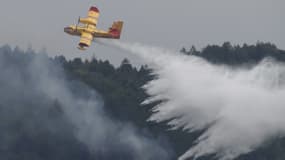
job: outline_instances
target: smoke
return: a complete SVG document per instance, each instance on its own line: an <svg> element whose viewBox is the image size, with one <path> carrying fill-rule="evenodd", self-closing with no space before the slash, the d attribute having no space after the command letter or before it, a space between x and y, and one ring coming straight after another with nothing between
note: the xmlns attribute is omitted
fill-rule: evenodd
<svg viewBox="0 0 285 160"><path fill-rule="evenodd" d="M43 55L35 55L19 53L14 53L10 50L6 50L2 48L0 55L0 71L1 75L0 80L0 107L1 123L6 125L0 125L1 132L0 137L1 141L0 150L3 151L11 152L16 144L23 140L20 138L11 138L12 134L16 134L15 137L21 137L20 133L26 133L38 141L35 137L39 137L41 130L44 132L52 132L52 138L60 132L62 137L58 139L64 139L74 134L77 139L88 147L91 153L94 153L98 158L97 154L101 154L100 159L111 158L117 155L116 159L134 159L143 160L168 159L172 157L170 148L163 142L155 139L149 135L141 133L131 124L116 121L107 116L104 112L102 99L95 91L90 89L85 85L77 81L67 79L62 68L47 57ZM64 116L60 118L49 115L51 109L55 102L60 107L56 108L59 112L63 112ZM13 128L17 123L21 123L20 132L13 130L9 133L7 129ZM63 123L62 119L68 121ZM45 146L40 145L41 149ZM51 137L45 137L47 140ZM17 155L15 152L11 154ZM66 131L73 131L71 133ZM4 156L6 152L1 155ZM40 159L39 157L34 159Z"/></svg>
<svg viewBox="0 0 285 160"><path fill-rule="evenodd" d="M145 60L152 69L157 78L151 81L144 86L145 90L152 97L144 101L144 105L150 103L157 101L163 101L159 105L155 106L150 120L157 122L169 121L169 125L174 129L181 128L189 132L200 131L204 131L189 150L178 159L183 160L189 158L197 158L208 155L214 155L221 160L229 160L234 159L243 154L249 153L274 137L284 136L285 132L285 103L284 99L285 95L285 65L270 59L264 59L261 63L250 69L231 69L226 66L219 66L213 65L198 57L192 56L187 56L171 51L156 47L151 47L138 44L126 43L115 41L100 41L100 43L122 49L135 54ZM192 145L190 141L188 146Z"/></svg>

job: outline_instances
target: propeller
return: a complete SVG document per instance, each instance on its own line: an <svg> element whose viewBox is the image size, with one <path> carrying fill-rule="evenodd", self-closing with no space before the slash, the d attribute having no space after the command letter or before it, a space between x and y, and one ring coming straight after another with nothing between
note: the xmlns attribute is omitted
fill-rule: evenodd
<svg viewBox="0 0 285 160"><path fill-rule="evenodd" d="M80 22L80 17L79 15L78 21L76 25L76 31L77 33L77 29Z"/></svg>
<svg viewBox="0 0 285 160"><path fill-rule="evenodd" d="M81 17L79 15L78 22L79 25L80 21Z"/></svg>

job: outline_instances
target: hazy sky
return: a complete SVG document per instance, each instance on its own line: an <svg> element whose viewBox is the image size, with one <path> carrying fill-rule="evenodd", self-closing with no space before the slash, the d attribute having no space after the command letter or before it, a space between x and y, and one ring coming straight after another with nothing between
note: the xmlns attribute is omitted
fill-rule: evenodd
<svg viewBox="0 0 285 160"><path fill-rule="evenodd" d="M259 41L268 41L274 43L281 49L285 49L285 0L279 0L175 0L118 0L114 1L102 0L27 0L23 1L15 0L1 0L0 5L0 19L1 23L0 38L0 45L5 44L18 45L24 49L29 45L38 50L45 47L50 55L63 54L67 57L91 57L93 53L97 58L109 59L116 64L124 57L129 57L132 61L136 61L136 58L122 52L102 46L94 44L88 51L82 52L76 49L79 38L69 36L62 31L64 27L71 24L76 23L78 16L85 16L90 6L97 5L101 12L98 28L106 29L111 25L114 20L120 19L125 21L124 32L123 30L122 40L127 41L145 43L149 45L156 45L176 50L178 50L183 46L187 46L195 45L199 48L209 44L221 44L225 41L229 41L235 44L239 44L248 43L253 44Z"/></svg>

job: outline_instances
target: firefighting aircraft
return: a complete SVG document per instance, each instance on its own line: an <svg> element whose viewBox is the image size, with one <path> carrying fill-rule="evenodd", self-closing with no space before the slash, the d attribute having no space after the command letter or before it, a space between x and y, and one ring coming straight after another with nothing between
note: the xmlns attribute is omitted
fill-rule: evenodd
<svg viewBox="0 0 285 160"><path fill-rule="evenodd" d="M79 17L77 25L71 25L68 27L64 27L64 32L68 33L68 34L81 37L80 41L78 45L78 49L82 50L86 50L86 48L90 46L94 38L103 38L120 39L121 31L122 31L123 23L122 21L115 21L112 26L108 31L105 31L97 29L97 24L100 13L97 7L93 6L89 9L89 10L88 14L86 18L81 18Z"/></svg>

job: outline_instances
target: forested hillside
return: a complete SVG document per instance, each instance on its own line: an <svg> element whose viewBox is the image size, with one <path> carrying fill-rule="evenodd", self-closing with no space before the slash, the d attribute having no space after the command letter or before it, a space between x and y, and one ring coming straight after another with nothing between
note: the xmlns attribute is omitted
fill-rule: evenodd
<svg viewBox="0 0 285 160"><path fill-rule="evenodd" d="M190 134L180 131L171 131L163 124L156 124L146 121L151 114L150 110L154 105L141 106L141 102L149 96L142 90L142 86L155 77L146 65L136 69L126 58L117 69L109 62L96 59L88 60L83 60L79 58L68 60L63 56L58 56L54 58L50 58L45 55L39 55L32 52L34 51L22 51L18 48L12 49L7 45L0 48L0 59L1 76L9 75L3 72L8 68L10 70L15 70L16 77L20 78L23 83L29 80L29 74L25 74L25 69L32 61L37 56L45 57L51 64L58 65L63 69L63 74L68 81L78 81L97 91L103 99L104 105L104 112L118 122L127 123L134 125L138 132L143 132L154 139L159 139L169 146L169 151L173 156L169 159L175 159L187 150L190 144L200 133L194 133ZM59 159L63 160L92 159L137 159L129 155L128 151L123 153L111 152L92 152L81 142L77 140L73 131L74 127L70 122L66 120L61 108L61 104L56 101L51 102L36 93L30 93L28 87L33 87L32 83L25 88L25 92L21 92L13 96L12 100L20 101L22 103L11 103L9 95L15 92L9 91L18 89L6 85L6 78L0 78L0 122L0 159L13 159L46 160ZM221 46L215 45L210 45L198 52L193 45L189 50L184 48L181 51L182 54L199 56L215 64L224 64L237 67L243 64L255 65L266 57L271 57L281 62L285 62L285 51L278 49L275 45L268 43L258 43L255 45L232 46L228 41ZM239 160L285 160L285 139L280 138L273 140L256 151L247 155L240 157ZM38 100L32 101L27 101L21 97L27 94ZM20 108L26 112L19 114L15 113ZM205 157L200 160L207 160L213 159L209 157ZM31 133L31 128L38 131ZM7 117L8 115L17 117L15 118Z"/></svg>
<svg viewBox="0 0 285 160"><path fill-rule="evenodd" d="M283 50L278 49L274 44L268 43L259 42L255 45L253 45L243 44L242 46L238 45L233 45L229 42L225 42L222 46L214 45L209 45L204 48L200 51L197 50L195 46L191 46L188 50L184 48L181 49L181 52L187 55L194 55L202 57L215 64L226 64L234 66L248 63L249 64L255 64L259 62L264 58L266 57L270 57L275 59L279 61L285 61L285 51Z"/></svg>

